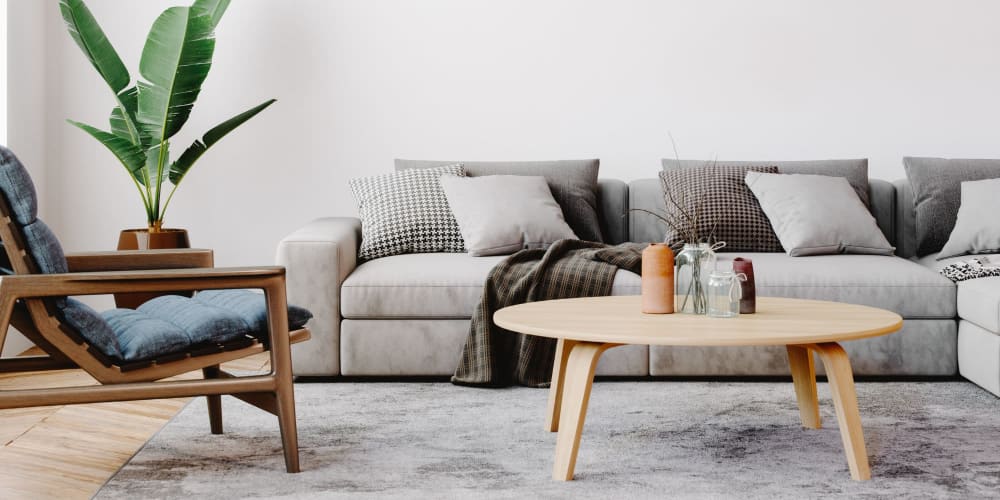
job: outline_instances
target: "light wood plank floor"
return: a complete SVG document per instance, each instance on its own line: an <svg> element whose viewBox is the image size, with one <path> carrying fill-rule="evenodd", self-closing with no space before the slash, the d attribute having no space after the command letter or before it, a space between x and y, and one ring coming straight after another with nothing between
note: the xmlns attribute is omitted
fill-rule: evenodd
<svg viewBox="0 0 1000 500"><path fill-rule="evenodd" d="M6 500L50 498L68 499L89 498L142 446L174 416L191 399L185 398L0 410L0 497ZM0 374L0 390L97 384L92 378L81 370L62 370L22 374ZM227 368L237 370L260 370L268 367L267 352L225 364ZM201 378L200 371L183 375L178 378Z"/></svg>

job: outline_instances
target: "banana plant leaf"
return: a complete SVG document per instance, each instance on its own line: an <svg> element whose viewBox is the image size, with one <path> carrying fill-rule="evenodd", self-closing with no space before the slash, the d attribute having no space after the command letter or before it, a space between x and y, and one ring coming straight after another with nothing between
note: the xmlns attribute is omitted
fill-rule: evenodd
<svg viewBox="0 0 1000 500"><path fill-rule="evenodd" d="M122 101L123 96L127 98L127 94L122 92L131 82L131 77L123 62L89 9L81 0L60 0L60 10L70 35L114 93L120 107L128 108ZM129 116L122 115L117 134L127 138L134 144L140 144L139 131L134 119L134 110Z"/></svg>
<svg viewBox="0 0 1000 500"><path fill-rule="evenodd" d="M195 0L192 6L192 8L200 10L206 13L211 17L213 28L217 26L223 15L230 4L230 0Z"/></svg>
<svg viewBox="0 0 1000 500"><path fill-rule="evenodd" d="M215 44L213 33L212 18L202 10L188 7L172 7L163 12L153 24L142 53L140 64L140 73L148 82L138 81L138 110L136 116L141 126L154 142L162 143L179 131L188 118L210 68Z"/></svg>
<svg viewBox="0 0 1000 500"><path fill-rule="evenodd" d="M275 102L275 98L269 100L237 115L217 125L205 133L201 140L197 140L183 152L179 158L170 166L169 179L172 184L178 185L196 161L209 148L230 132Z"/></svg>
<svg viewBox="0 0 1000 500"><path fill-rule="evenodd" d="M138 181L143 175L143 169L146 164L146 153L139 147L132 143L127 139L111 133L101 130L89 125L71 120L66 120L71 124L83 130L107 147L119 160L128 171L131 176Z"/></svg>

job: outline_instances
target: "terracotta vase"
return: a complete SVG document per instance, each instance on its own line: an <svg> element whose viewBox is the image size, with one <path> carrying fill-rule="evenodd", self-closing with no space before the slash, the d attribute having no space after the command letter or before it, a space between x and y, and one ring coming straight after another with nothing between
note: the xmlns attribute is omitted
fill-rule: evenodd
<svg viewBox="0 0 1000 500"><path fill-rule="evenodd" d="M746 275L746 279L741 281L742 293L742 297L740 303L740 314L751 314L755 313L756 303L756 295L753 266L751 259L739 257L734 259L733 264L734 273Z"/></svg>
<svg viewBox="0 0 1000 500"><path fill-rule="evenodd" d="M190 248L190 243L186 229L160 228L148 228L146 229L129 229L121 231L117 247L118 250L142 250ZM143 303L153 298L168 294L164 293L128 293L114 295L116 307L134 309ZM190 296L192 294L177 294Z"/></svg>
<svg viewBox="0 0 1000 500"><path fill-rule="evenodd" d="M667 314L674 313L674 254L668 245L661 243L652 243L642 253L641 282L641 296L642 312L650 314Z"/></svg>

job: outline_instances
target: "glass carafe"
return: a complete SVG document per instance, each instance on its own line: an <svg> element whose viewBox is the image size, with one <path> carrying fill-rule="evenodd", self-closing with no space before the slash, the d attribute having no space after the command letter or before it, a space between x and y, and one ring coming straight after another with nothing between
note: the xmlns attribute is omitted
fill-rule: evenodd
<svg viewBox="0 0 1000 500"><path fill-rule="evenodd" d="M676 312L694 314L706 314L708 309L707 282L710 274L715 268L716 256L712 246L706 243L686 244L676 258L675 287Z"/></svg>
<svg viewBox="0 0 1000 500"><path fill-rule="evenodd" d="M740 301L742 297L741 280L746 279L745 275L725 270L711 272L708 283L708 316L718 318L732 318L740 315Z"/></svg>

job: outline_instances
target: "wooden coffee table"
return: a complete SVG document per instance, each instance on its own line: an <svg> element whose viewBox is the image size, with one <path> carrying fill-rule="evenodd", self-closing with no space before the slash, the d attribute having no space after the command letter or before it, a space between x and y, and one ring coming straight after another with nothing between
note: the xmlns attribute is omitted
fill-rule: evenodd
<svg viewBox="0 0 1000 500"><path fill-rule="evenodd" d="M871 477L849 359L838 342L867 338L895 332L902 327L902 318L895 313L871 307L823 301L758 297L756 314L724 319L684 314L650 315L640 313L640 296L617 296L556 300L528 303L501 309L493 317L497 325L513 331L558 339L550 393L546 428L552 432L558 431L553 479L571 481L597 362L605 350L625 344L685 346L730 346L785 345L803 425L809 428L821 428L812 351L818 353L826 369L848 464L853 480L866 480Z"/></svg>

